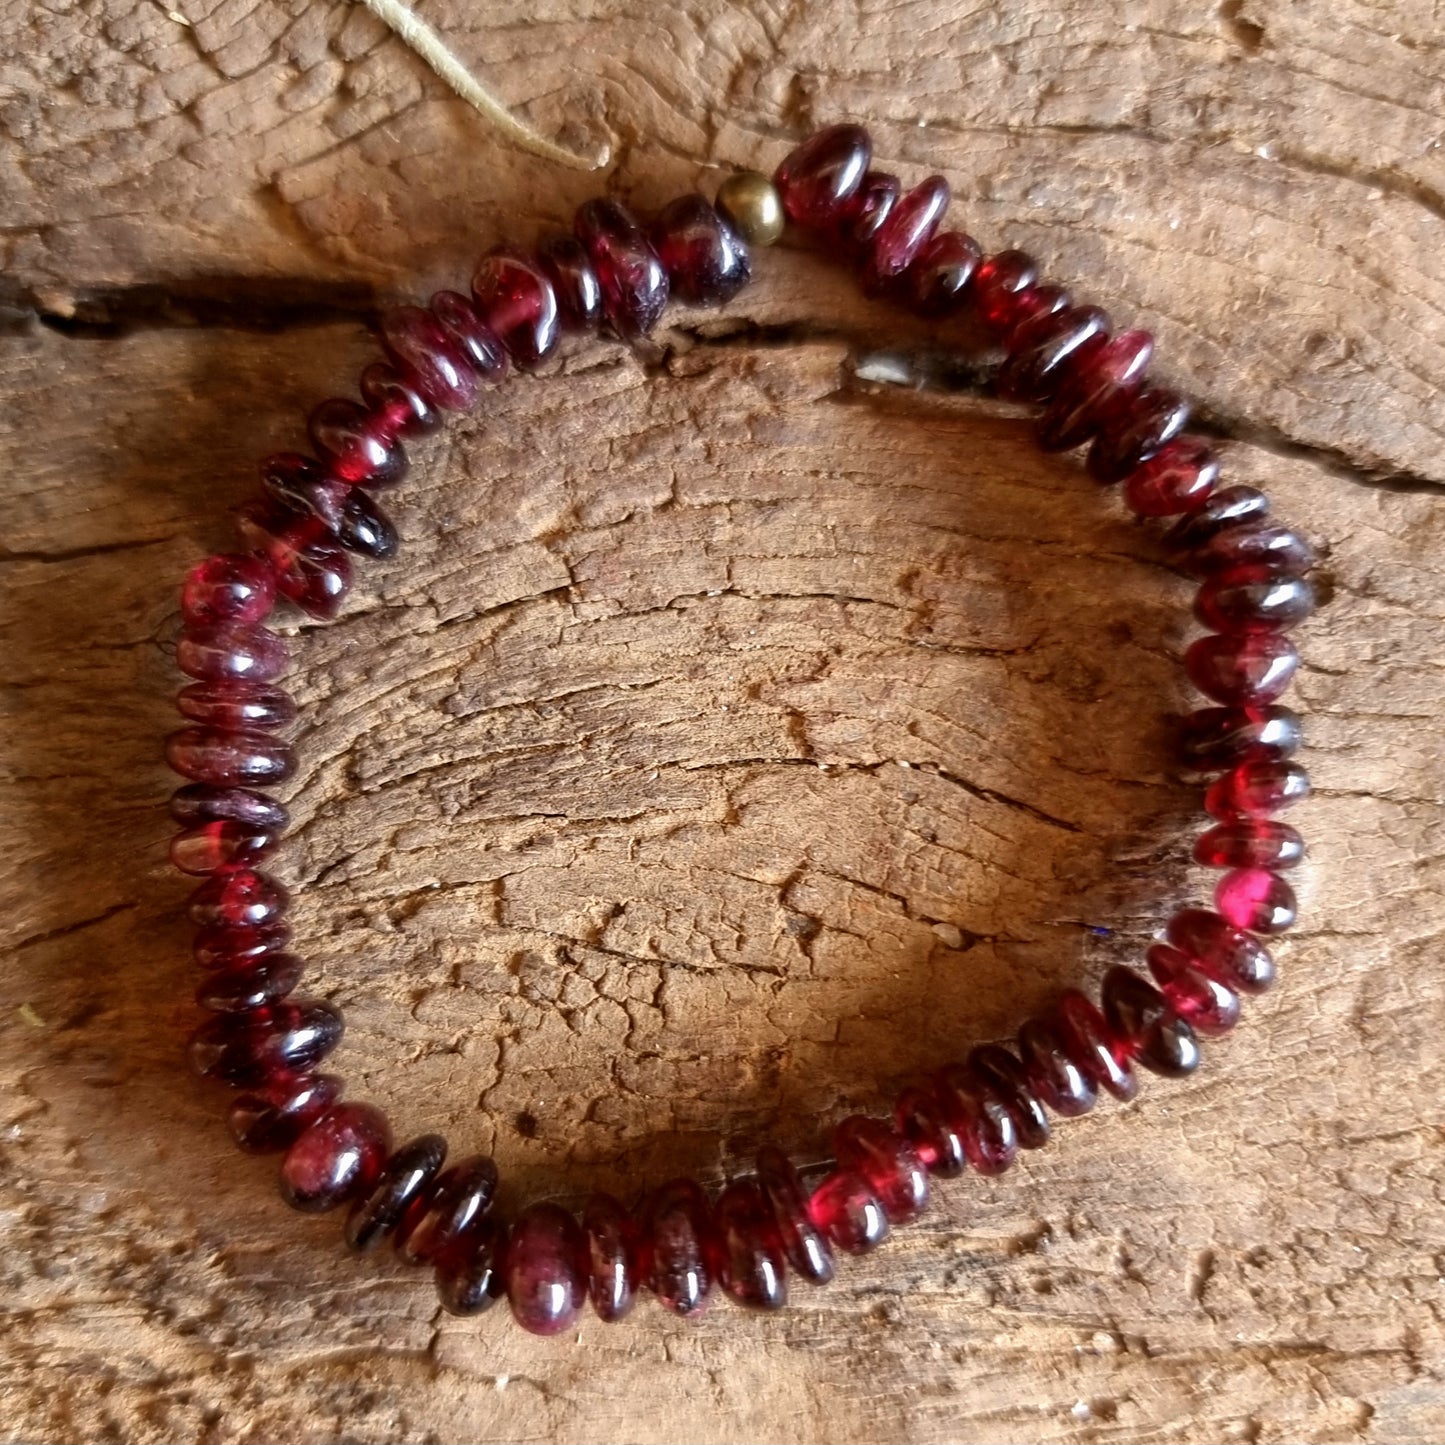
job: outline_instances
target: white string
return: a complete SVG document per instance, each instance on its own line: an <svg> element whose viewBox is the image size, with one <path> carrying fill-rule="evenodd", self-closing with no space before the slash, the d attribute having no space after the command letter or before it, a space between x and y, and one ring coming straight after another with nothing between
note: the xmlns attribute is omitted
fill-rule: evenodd
<svg viewBox="0 0 1445 1445"><path fill-rule="evenodd" d="M598 156L589 158L568 150L546 139L514 116L476 79L437 33L400 0L360 0L462 98L520 147L534 154L574 169L595 170L607 164L611 151L605 144Z"/></svg>

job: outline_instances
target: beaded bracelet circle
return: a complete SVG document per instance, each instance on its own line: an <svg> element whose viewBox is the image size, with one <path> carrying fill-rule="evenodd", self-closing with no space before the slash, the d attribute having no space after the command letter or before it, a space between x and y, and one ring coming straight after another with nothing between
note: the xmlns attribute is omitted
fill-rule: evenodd
<svg viewBox="0 0 1445 1445"><path fill-rule="evenodd" d="M237 514L243 550L205 559L184 580L177 664L192 679L177 699L188 724L166 740L169 765L189 781L172 796L175 867L204 880L189 897L205 1021L188 1044L195 1072L236 1087L229 1127L241 1149L282 1154L281 1194L296 1209L321 1213L347 1205L345 1243L360 1254L389 1243L404 1260L432 1266L443 1306L458 1315L481 1313L504 1295L524 1329L550 1335L574 1326L587 1299L604 1322L624 1317L644 1288L682 1317L700 1313L716 1286L742 1305L771 1310L786 1302L789 1275L820 1285L834 1275L834 1252L867 1253L926 1207L930 1176L999 1173L1050 1138L1052 1119L1088 1112L1101 1092L1133 1098L1140 1068L1172 1078L1199 1065L1199 1036L1225 1033L1238 1021L1241 996L1263 992L1275 977L1265 938L1295 922L1295 895L1282 873L1302 860L1301 835L1275 815L1308 793L1298 716L1278 701L1299 664L1287 631L1314 610L1310 549L1250 486L1220 486L1216 450L1186 429L1191 407L1177 392L1147 380L1153 340L1039 278L1036 262L1017 249L985 256L970 235L941 228L951 189L935 174L905 192L896 176L874 170L865 130L841 124L812 135L775 172L731 175L712 204L696 193L671 202L646 230L615 200L592 200L577 212L574 229L529 252L500 248L481 259L468 296L451 290L383 314L385 358L362 371L359 400L326 399L308 419L315 456L275 454L262 462L262 496ZM304 966L288 948L287 889L257 867L275 850L289 814L264 788L292 775L295 755L283 736L297 709L278 681L289 661L284 640L264 625L282 598L319 620L334 617L351 583L352 557L389 558L398 534L372 495L406 475L404 443L474 405L481 385L550 355L565 334L607 329L628 340L651 331L671 296L696 305L726 303L751 280L752 250L776 242L789 222L854 264L863 290L932 320L973 313L1001 350L997 395L1039 407L1035 438L1050 453L1087 447L1086 469L1140 517L1170 521L1166 542L1181 568L1201 579L1194 614L1207 631L1184 655L1187 677L1210 702L1184 719L1181 758L1208 782L1203 805L1214 822L1195 842L1194 859L1222 871L1211 909L1188 906L1173 914L1140 970L1112 967L1097 1005L1076 989L1021 1026L1012 1047L991 1043L901 1091L890 1119L853 1115L835 1126L826 1172L809 1186L780 1150L763 1148L752 1175L728 1182L715 1201L691 1178L662 1183L636 1211L596 1193L578 1216L552 1202L532 1203L507 1224L493 1208L498 1170L484 1155L449 1164L444 1139L428 1134L397 1147L378 1108L341 1099L341 1079L316 1070L341 1039L342 1016L330 1003L292 996Z"/></svg>

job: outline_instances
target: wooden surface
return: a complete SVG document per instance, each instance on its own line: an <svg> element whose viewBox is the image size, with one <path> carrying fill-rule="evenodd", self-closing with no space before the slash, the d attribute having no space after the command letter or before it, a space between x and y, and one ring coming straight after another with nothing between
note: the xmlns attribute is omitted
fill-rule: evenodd
<svg viewBox="0 0 1445 1445"><path fill-rule="evenodd" d="M1440 387L1445 378L1445 14L1428 0L1016 5L767 3L424 6L464 59L541 132L614 151L605 176L561 172L505 146L358 7L284 0L38 6L5 0L0 78L0 384L4 799L0 821L0 1438L55 1441L1433 1441L1445 1435L1441 1168L1445 515ZM1298 688L1319 795L1301 810L1313 851L1281 984L1193 1078L1096 1111L1003 1179L942 1185L928 1219L775 1319L719 1306L692 1326L645 1305L627 1325L539 1342L504 1317L446 1318L421 1276L344 1257L334 1221L292 1217L274 1196L274 1161L238 1157L179 1057L191 978L179 886L163 866L175 579L225 533L261 452L297 442L304 409L356 375L374 301L463 280L478 249L504 236L526 242L604 186L646 208L735 164L770 164L811 124L863 118L889 166L951 177L957 216L987 244L1017 243L1161 341L1160 372L1196 393L1238 479L1265 483L1322 550L1324 595ZM950 342L861 302L816 256L775 251L728 320L682 313L645 353L598 341L502 391L417 457L395 504L405 555L367 572L340 621L298 643L305 755L284 859L318 990L348 1010L339 1068L408 1132L442 1125L458 1147L494 1150L513 1199L740 1169L763 1136L815 1152L823 1123L1015 1024L1054 990L1133 958L1184 890L1193 802L1166 762L1164 713L1180 708L1186 586L1073 461L1038 458L1017 418L971 385L917 389Z"/></svg>

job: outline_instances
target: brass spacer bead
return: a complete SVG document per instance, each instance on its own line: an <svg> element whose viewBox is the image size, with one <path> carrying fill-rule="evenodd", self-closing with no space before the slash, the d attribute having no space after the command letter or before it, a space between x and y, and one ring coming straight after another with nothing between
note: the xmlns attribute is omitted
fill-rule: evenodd
<svg viewBox="0 0 1445 1445"><path fill-rule="evenodd" d="M768 246L775 243L783 233L785 217L779 192L770 178L756 171L742 171L729 176L719 187L715 203L718 210L750 246Z"/></svg>

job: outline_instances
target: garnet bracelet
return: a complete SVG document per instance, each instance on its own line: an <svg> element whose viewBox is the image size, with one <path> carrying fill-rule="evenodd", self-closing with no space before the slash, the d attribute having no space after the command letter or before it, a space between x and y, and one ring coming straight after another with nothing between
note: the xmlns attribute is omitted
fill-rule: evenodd
<svg viewBox="0 0 1445 1445"><path fill-rule="evenodd" d="M867 132L846 124L817 133L788 156L772 179L743 172L724 181L713 205L695 193L671 202L646 231L614 200L584 204L573 229L528 252L499 248L480 261L469 297L449 290L380 318L386 358L361 372L360 399L323 400L308 419L315 457L286 453L262 461L262 496L237 514L243 550L206 559L184 581L176 664L193 680L177 698L187 724L166 743L169 765L189 781L172 796L174 865L204 880L188 899L202 979L195 998L212 1015L190 1038L195 1072L238 1088L228 1123L241 1149L283 1153L280 1190L294 1208L315 1213L349 1205L344 1238L356 1253L391 1245L404 1260L433 1266L442 1304L456 1315L483 1312L505 1293L522 1327L549 1335L575 1325L587 1297L603 1321L621 1319L644 1287L679 1316L701 1312L716 1284L741 1304L770 1310L785 1303L789 1274L819 1285L833 1276L835 1250L864 1254L925 1208L931 1176L999 1173L1050 1137L1051 1119L1088 1112L1102 1090L1126 1101L1138 1090L1137 1066L1174 1078L1198 1067L1199 1039L1234 1027L1241 997L1269 987L1275 967L1261 939L1293 924L1296 899L1282 872L1302 860L1301 836L1275 815L1308 793L1297 714L1277 702L1299 663L1286 631L1312 612L1311 550L1253 487L1218 485L1219 457L1206 440L1188 433L1189 402L1147 378L1153 339L1040 279L1035 261L1017 249L985 257L969 235L940 228L951 190L936 174L905 192L896 176L871 169ZM333 618L351 584L352 556L390 558L398 533L371 495L406 475L404 440L434 431L446 411L465 411L511 364L530 369L555 350L564 334L608 330L628 341L652 331L669 299L719 305L749 283L752 248L776 242L788 221L855 267L864 291L933 321L972 318L998 349L997 396L1040 408L1034 436L1051 453L1088 447L1084 466L1141 518L1172 520L1164 543L1180 567L1200 579L1194 614L1207 631L1184 654L1188 679L1213 703L1185 717L1180 743L1185 766L1208 780L1203 804L1214 822L1194 843L1196 861L1222 870L1213 907L1178 910L1146 954L1147 974L1121 965L1106 973L1099 1007L1074 989L1020 1028L1012 1047L990 1043L903 1090L889 1119L850 1116L833 1129L830 1160L809 1185L778 1149L762 1149L753 1175L728 1182L714 1202L691 1178L662 1183L634 1213L608 1194L593 1194L578 1217L553 1202L532 1203L506 1224L493 1208L498 1170L485 1155L446 1165L446 1141L430 1134L394 1148L386 1117L370 1104L341 1102L342 1080L316 1070L342 1036L342 1016L330 1003L293 996L304 966L289 949L288 890L257 867L275 850L289 813L262 788L290 777L296 760L282 733L297 715L292 697L276 685L288 662L285 641L263 625L283 598L318 620Z"/></svg>

